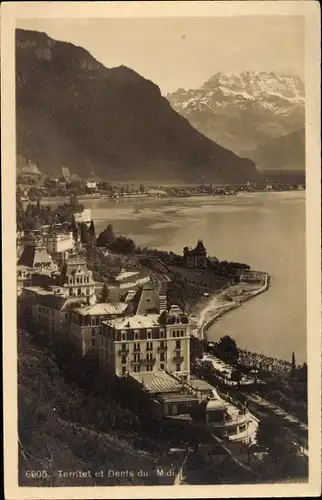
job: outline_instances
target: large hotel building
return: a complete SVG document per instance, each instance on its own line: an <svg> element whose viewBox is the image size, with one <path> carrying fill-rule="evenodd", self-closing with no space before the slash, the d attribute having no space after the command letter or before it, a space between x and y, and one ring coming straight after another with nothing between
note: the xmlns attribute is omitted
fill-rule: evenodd
<svg viewBox="0 0 322 500"><path fill-rule="evenodd" d="M128 317L104 321L101 326L99 344L99 364L102 369L119 376L125 375L133 372L162 370L171 372L185 380L189 380L190 368L190 327L188 317L176 306L172 306L169 312L164 311L160 314L153 314L135 315Z"/></svg>

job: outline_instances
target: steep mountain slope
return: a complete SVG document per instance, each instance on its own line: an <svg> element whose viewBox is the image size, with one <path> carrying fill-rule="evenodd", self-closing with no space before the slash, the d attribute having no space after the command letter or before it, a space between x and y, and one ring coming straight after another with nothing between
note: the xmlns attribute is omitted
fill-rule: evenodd
<svg viewBox="0 0 322 500"><path fill-rule="evenodd" d="M17 126L17 152L38 165L41 171L55 175L59 174L61 166L67 166L73 172L86 177L91 171L102 178L113 180L176 180L193 182L200 181L202 174L208 182L218 182L249 178L256 170L253 161L240 158L208 139L192 127L189 122L174 111L167 100L161 96L159 88L127 67L107 68L98 62L85 50L64 42L56 42L43 33L21 30L16 30Z"/></svg>
<svg viewBox="0 0 322 500"><path fill-rule="evenodd" d="M305 170L305 130L303 127L302 129L291 133L273 140L269 141L262 145L251 154L260 170L303 171Z"/></svg>
<svg viewBox="0 0 322 500"><path fill-rule="evenodd" d="M173 108L183 116L187 118L194 127L211 139L241 155L250 155L261 144L304 127L304 85L301 79L296 76L280 74L275 72L267 73L244 72L239 75L228 75L217 73L206 82L200 89L194 90L179 89L167 97Z"/></svg>

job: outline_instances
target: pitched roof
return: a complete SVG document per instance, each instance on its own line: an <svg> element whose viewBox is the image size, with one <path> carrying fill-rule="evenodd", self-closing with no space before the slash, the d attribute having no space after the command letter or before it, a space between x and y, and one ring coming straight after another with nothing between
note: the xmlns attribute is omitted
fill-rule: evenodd
<svg viewBox="0 0 322 500"><path fill-rule="evenodd" d="M142 315L146 313L154 313L158 314L160 309L159 300L159 296L152 284L147 284L139 289L129 303L129 310L131 310L133 314L138 315Z"/></svg>
<svg viewBox="0 0 322 500"><path fill-rule="evenodd" d="M63 267L62 274L63 277L68 276L75 274L75 273L79 267L85 272L88 272L87 266L85 260L77 256L71 256L73 257L69 257Z"/></svg>
<svg viewBox="0 0 322 500"><path fill-rule="evenodd" d="M101 315L119 315L123 313L127 307L127 304L120 302L116 302L112 303L99 303L85 307L76 309L75 312L83 316L88 315L94 316L96 315L100 316Z"/></svg>
<svg viewBox="0 0 322 500"><path fill-rule="evenodd" d="M201 253L206 252L206 250L202 240L200 239L199 239L196 248L195 246L195 251Z"/></svg>
<svg viewBox="0 0 322 500"><path fill-rule="evenodd" d="M160 370L156 372L149 372L145 371L129 373L131 377L141 384L143 384L144 388L147 392L155 394L158 393L176 392L181 391L182 385L175 379L165 372Z"/></svg>
<svg viewBox="0 0 322 500"><path fill-rule="evenodd" d="M29 245L25 247L23 252L18 261L18 265L26 266L32 268L39 267L39 268L43 266L55 268L55 266L50 255L47 253L46 249L42 247L38 247L35 245Z"/></svg>
<svg viewBox="0 0 322 500"><path fill-rule="evenodd" d="M129 316L122 318L118 318L113 320L109 322L114 328L118 329L130 329L151 328L159 326L159 314L149 314L147 315L139 315Z"/></svg>

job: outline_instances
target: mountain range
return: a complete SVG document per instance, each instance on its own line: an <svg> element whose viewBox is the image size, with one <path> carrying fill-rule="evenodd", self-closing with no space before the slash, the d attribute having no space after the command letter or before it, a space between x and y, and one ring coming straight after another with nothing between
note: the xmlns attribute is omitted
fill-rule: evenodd
<svg viewBox="0 0 322 500"><path fill-rule="evenodd" d="M200 182L203 175L206 182L218 182L243 181L256 176L256 167L252 160L242 158L208 138L191 125L187 119L176 112L154 83L145 79L128 67L106 68L84 49L65 42L53 40L44 33L16 29L16 122L17 154L34 164L43 172L55 176L59 175L62 167L68 167L70 171L83 177L88 177L91 172L102 179L124 181L130 180Z"/></svg>
<svg viewBox="0 0 322 500"><path fill-rule="evenodd" d="M239 155L249 157L255 161L258 166L266 166L268 160L269 168L286 169L305 169L305 162L298 160L304 158L302 151L304 142L305 108L304 83L298 76L272 72L253 72L248 71L238 74L229 74L217 73L213 76L199 89L179 89L175 92L168 94L167 98L175 110L190 121L192 125L206 136ZM300 144L294 141L293 145L295 149L288 158L285 154L294 137L302 137ZM268 144L271 148L272 160L266 157ZM294 165L291 161L298 158ZM278 149L274 150L275 143ZM286 145L282 146L285 139ZM299 150L297 155L297 146Z"/></svg>

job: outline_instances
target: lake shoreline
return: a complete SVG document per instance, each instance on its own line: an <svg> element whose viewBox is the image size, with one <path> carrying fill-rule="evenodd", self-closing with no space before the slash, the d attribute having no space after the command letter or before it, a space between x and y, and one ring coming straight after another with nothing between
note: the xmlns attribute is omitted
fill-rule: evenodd
<svg viewBox="0 0 322 500"><path fill-rule="evenodd" d="M207 331L213 323L225 314L237 308L241 307L244 303L253 298L268 290L270 285L270 278L269 273L261 272L264 282L261 284L248 289L243 288L246 283L239 282L239 283L225 287L220 291L216 293L208 300L203 304L199 302L191 312L196 319L192 324L191 329L191 334L201 340L208 340L207 335Z"/></svg>

